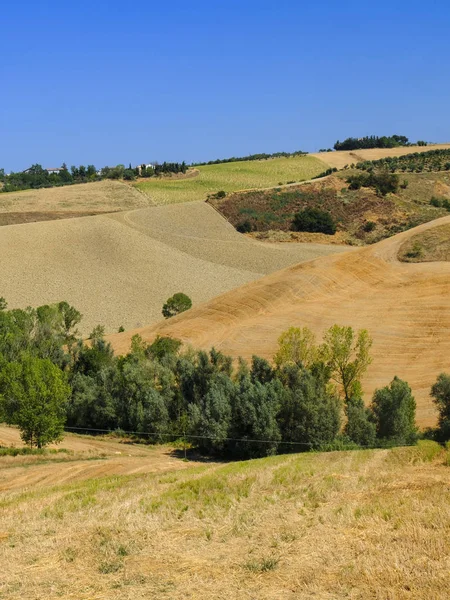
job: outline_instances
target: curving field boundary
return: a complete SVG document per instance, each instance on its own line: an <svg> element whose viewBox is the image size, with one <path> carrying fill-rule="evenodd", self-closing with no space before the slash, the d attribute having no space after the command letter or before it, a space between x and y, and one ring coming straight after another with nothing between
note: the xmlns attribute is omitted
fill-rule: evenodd
<svg viewBox="0 0 450 600"><path fill-rule="evenodd" d="M152 340L157 334L173 336L199 347L207 349L213 346L236 357L242 356L248 359L255 353L270 359L276 350L277 339L281 332L291 326L309 326L320 336L324 330L335 323L351 325L356 328L367 328L374 339L373 362L363 383L368 398L376 388L385 385L396 375L407 380L411 386L418 402L417 420L422 426L435 423L435 414L429 395L430 387L439 373L450 368L450 263L444 262L409 264L399 262L397 256L400 246L409 238L434 227L450 223L450 217L444 217L368 247L346 253L329 256L289 267L222 295L169 321L138 330L145 340ZM109 337L117 352L126 352L135 331Z"/></svg>

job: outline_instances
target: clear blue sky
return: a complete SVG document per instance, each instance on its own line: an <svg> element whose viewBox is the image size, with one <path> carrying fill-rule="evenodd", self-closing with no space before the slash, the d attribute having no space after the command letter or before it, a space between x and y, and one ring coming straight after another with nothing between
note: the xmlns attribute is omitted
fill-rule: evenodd
<svg viewBox="0 0 450 600"><path fill-rule="evenodd" d="M450 3L446 0L380 0L376 2L322 0L319 4L302 0L240 1L103 2L69 2L5 0L1 9L0 53L1 67L0 116L0 168L19 171L36 161L49 168L63 163L106 165L153 160L204 160L251 153L301 149L313 151L351 135L403 133L413 140L450 141L450 45L449 41Z"/></svg>

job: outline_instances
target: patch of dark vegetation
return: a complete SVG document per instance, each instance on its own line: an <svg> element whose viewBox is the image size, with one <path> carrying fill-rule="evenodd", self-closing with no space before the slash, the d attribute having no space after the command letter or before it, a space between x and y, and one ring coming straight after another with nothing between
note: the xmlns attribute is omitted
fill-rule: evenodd
<svg viewBox="0 0 450 600"><path fill-rule="evenodd" d="M190 166L202 166L220 164L225 163L246 161L265 160L275 158L280 158L284 157L287 158L291 157L307 155L308 153L304 151L298 150L300 151L288 152L278 152L269 154L265 153L261 153L255 154L239 157L233 157L222 159L218 159L206 162L195 162Z"/></svg>
<svg viewBox="0 0 450 600"><path fill-rule="evenodd" d="M334 148L336 151L363 149L386 148L392 148L406 146L410 146L409 139L405 136L400 135L382 136L381 137L372 135L359 138L350 137L341 142L339 140L335 143ZM425 141L420 144L426 145Z"/></svg>
<svg viewBox="0 0 450 600"><path fill-rule="evenodd" d="M332 235L336 234L336 225L330 213L327 211L315 208L306 208L295 214L292 225L293 230L302 232L321 233Z"/></svg>
<svg viewBox="0 0 450 600"><path fill-rule="evenodd" d="M349 189L353 190L357 190L363 187L372 188L380 195L384 196L390 193L396 193L399 189L400 184L398 175L385 171L376 172L372 171L368 173L352 174L347 178L347 182L349 185Z"/></svg>

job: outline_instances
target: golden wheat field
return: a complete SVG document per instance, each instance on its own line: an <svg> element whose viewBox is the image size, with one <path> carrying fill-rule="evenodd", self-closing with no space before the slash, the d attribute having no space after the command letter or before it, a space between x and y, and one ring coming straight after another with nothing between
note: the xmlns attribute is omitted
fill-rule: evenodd
<svg viewBox="0 0 450 600"><path fill-rule="evenodd" d="M0 597L10 600L144 600L214 599L219 600L345 600L445 600L448 596L450 504L448 500L449 454L433 442L420 442L418 447L344 452L292 454L244 462L220 463L184 462L168 448L152 448L67 435L61 446L71 449L64 462L42 456L0 457Z"/></svg>
<svg viewBox="0 0 450 600"><path fill-rule="evenodd" d="M443 217L370 246L292 266L222 295L167 322L109 337L116 351L128 351L131 336L138 331L146 341L159 334L171 336L205 349L213 346L234 357L241 356L249 360L254 353L270 359L275 353L279 334L292 326L308 326L320 337L325 330L335 323L352 326L357 329L366 328L374 339L372 351L373 361L363 381L366 398L370 397L375 389L387 385L395 374L409 382L418 403L417 418L420 426L434 425L435 413L429 395L430 387L440 372L450 370L450 268L449 262L400 263L397 256L401 246L414 236L450 223L450 217Z"/></svg>
<svg viewBox="0 0 450 600"><path fill-rule="evenodd" d="M132 329L161 319L161 307L172 294L182 291L192 298L194 305L288 265L346 249L342 247L319 244L287 245L265 245L239 234L207 203L192 203L183 205L152 207L132 211L47 222L5 226L0 229L0 254L3 260L0 275L0 295L6 298L11 308L33 306L65 300L77 307L84 316L80 330L87 334L98 324L104 324L108 332L116 331L121 326Z"/></svg>

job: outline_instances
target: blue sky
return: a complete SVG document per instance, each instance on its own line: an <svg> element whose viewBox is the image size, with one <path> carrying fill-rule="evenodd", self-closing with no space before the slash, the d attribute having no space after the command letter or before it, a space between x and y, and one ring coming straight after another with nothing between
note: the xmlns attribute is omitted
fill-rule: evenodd
<svg viewBox="0 0 450 600"><path fill-rule="evenodd" d="M37 161L47 168L67 164L92 163L99 166L150 160L203 160L259 152L309 150L332 146L337 139L368 134L405 134L413 140L450 141L450 46L448 39L450 4L446 0L357 2L323 0L319 4L300 0L221 2L208 1L143 3L105 2L4 1L1 11L0 167L18 171Z"/></svg>

